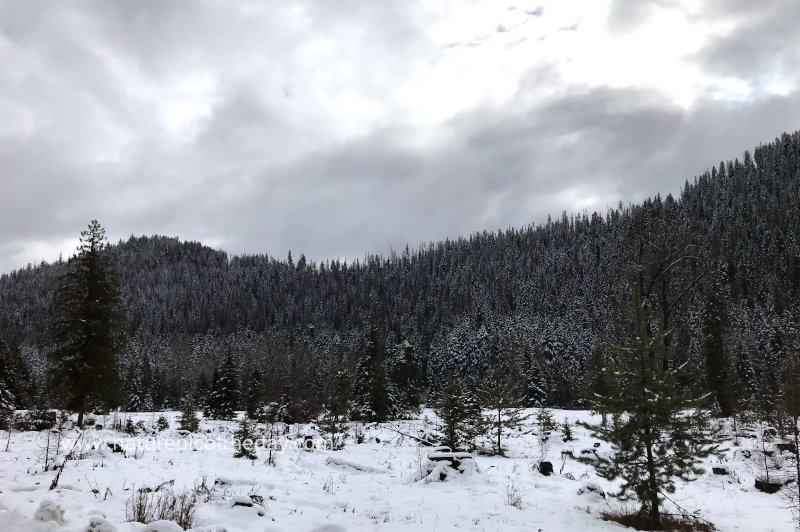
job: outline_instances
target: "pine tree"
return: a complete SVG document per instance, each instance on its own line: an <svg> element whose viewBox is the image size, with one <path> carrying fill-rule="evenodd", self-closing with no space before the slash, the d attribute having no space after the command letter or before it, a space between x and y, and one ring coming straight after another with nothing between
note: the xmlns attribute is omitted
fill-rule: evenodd
<svg viewBox="0 0 800 532"><path fill-rule="evenodd" d="M628 346L613 342L611 347L616 355L606 367L604 373L610 385L605 396L594 395L592 399L592 408L598 411L611 413L613 417L610 426L581 424L592 430L594 436L610 443L614 452L612 458L602 457L590 462L600 476L610 480L621 478L622 484L616 496L623 500L637 499L641 503L640 516L645 525L654 530L661 526L662 493L674 493L676 478L686 481L694 480L703 470L699 467L702 459L718 452L717 431L709 429L708 418L700 403L682 395L675 385L680 370L672 365L672 351L664 342L665 331L655 328L647 302L634 290L633 301L629 311L633 338Z"/></svg>
<svg viewBox="0 0 800 532"><path fill-rule="evenodd" d="M237 372L232 355L228 353L220 366L215 369L212 385L211 397L209 399L209 414L211 418L225 420L229 420L234 418L238 397Z"/></svg>
<svg viewBox="0 0 800 532"><path fill-rule="evenodd" d="M197 405L192 399L188 398L181 403L181 414L178 420L179 428L190 432L197 432L199 428L199 420L197 416Z"/></svg>
<svg viewBox="0 0 800 532"><path fill-rule="evenodd" d="M247 382L243 399L246 415L251 419L258 419L260 414L260 409L263 405L264 399L264 391L262 374L258 367L254 367L250 373Z"/></svg>
<svg viewBox="0 0 800 532"><path fill-rule="evenodd" d="M788 417L790 422L790 437L794 447L794 452L789 454L789 461L794 470L795 479L800 479L800 459L797 454L800 449L800 341L795 347L795 352L790 353L785 359L781 379L781 397L782 409ZM796 482L789 495L790 506L797 526L800 527L800 483Z"/></svg>
<svg viewBox="0 0 800 532"><path fill-rule="evenodd" d="M340 370L334 374L330 381L328 388L327 400L323 407L323 415L319 422L319 427L323 436L327 438L331 450L339 450L344 447L349 396L349 376L346 371Z"/></svg>
<svg viewBox="0 0 800 532"><path fill-rule="evenodd" d="M5 413L6 419L14 409L19 409L31 406L31 394L30 389L33 387L29 373L24 361L21 356L18 346L0 339L0 419ZM2 418L0 423L2 427Z"/></svg>
<svg viewBox="0 0 800 532"><path fill-rule="evenodd" d="M352 405L351 410L353 418L367 421L378 422L387 421L392 408L392 402L389 392L385 369L384 369L377 329L373 325L370 335L363 348L363 354L356 367L352 393Z"/></svg>
<svg viewBox="0 0 800 532"><path fill-rule="evenodd" d="M115 271L106 253L107 244L104 229L94 219L86 230L82 232L78 252L68 263L68 271L60 278L60 285L55 293L53 316L50 328L51 352L50 378L64 408L78 412L78 424L82 427L84 412L93 407L113 407L118 403L119 380L117 366L117 355L120 345L122 319L118 309L119 296L117 291Z"/></svg>
<svg viewBox="0 0 800 532"><path fill-rule="evenodd" d="M529 416L524 413L526 398L523 389L507 376L499 360L495 360L490 377L479 386L477 392L478 398L482 407L490 412L484 416L488 426L488 430L492 437L492 454L502 456L506 452L502 445L502 437L504 432L509 432L519 429L524 422Z"/></svg>
<svg viewBox="0 0 800 532"><path fill-rule="evenodd" d="M421 376L421 370L420 365L415 347L405 340L394 349L394 362L392 370L392 382L395 400L394 409L398 418L403 419L410 419L419 414L420 410L420 390L419 383Z"/></svg>
<svg viewBox="0 0 800 532"><path fill-rule="evenodd" d="M703 352L705 359L707 386L715 395L720 417L728 417L732 414L735 399L731 395L731 379L728 359L725 352L724 331L727 312L719 280L715 279L711 284L706 304L703 328Z"/></svg>
<svg viewBox="0 0 800 532"><path fill-rule="evenodd" d="M437 431L434 435L434 439L438 444L447 446L454 450L473 450L475 446L475 439L485 432L485 425L482 417L479 403L473 393L469 391L461 380L455 377L451 377L446 385L440 392L434 404L434 411L438 419Z"/></svg>
<svg viewBox="0 0 800 532"><path fill-rule="evenodd" d="M256 448L257 436L252 422L245 414L240 421L237 430L234 434L234 447L235 449L234 458L247 458L251 460L257 460Z"/></svg>

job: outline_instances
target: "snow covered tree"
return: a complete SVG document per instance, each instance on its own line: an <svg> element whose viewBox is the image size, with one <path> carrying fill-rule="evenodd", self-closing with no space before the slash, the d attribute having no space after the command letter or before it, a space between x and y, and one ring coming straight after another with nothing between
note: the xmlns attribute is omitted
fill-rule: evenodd
<svg viewBox="0 0 800 532"><path fill-rule="evenodd" d="M29 402L29 394L28 390L31 386L29 374L24 362L21 357L18 347L0 339L0 427L5 427L14 409L25 408Z"/></svg>
<svg viewBox="0 0 800 532"><path fill-rule="evenodd" d="M488 379L479 384L477 391L478 399L482 408L489 411L484 417L492 440L492 454L503 456L505 451L501 444L504 433L518 430L529 416L524 413L526 398L525 393L521 386L510 378L499 360L495 360L492 368L492 372Z"/></svg>
<svg viewBox="0 0 800 532"><path fill-rule="evenodd" d="M263 405L265 396L262 373L258 367L254 367L248 376L243 399L244 407L247 416L251 419L258 419L260 414L259 410Z"/></svg>
<svg viewBox="0 0 800 532"><path fill-rule="evenodd" d="M628 344L612 343L613 354L604 371L610 385L604 396L594 395L591 404L593 409L610 413L614 417L609 426L582 424L593 431L593 436L611 443L613 456L589 460L601 477L611 480L622 478L622 484L616 496L624 501L634 498L641 504L640 516L646 526L654 530L661 526L663 494L675 492L675 479L692 481L703 471L700 467L701 460L719 451L717 431L710 428L707 415L700 402L681 394L675 385L680 369L671 363L673 356L672 351L663 340L666 333L653 322L647 302L635 288L629 312L632 338Z"/></svg>
<svg viewBox="0 0 800 532"><path fill-rule="evenodd" d="M380 422L385 421L389 418L392 407L392 399L389 393L387 378L383 363L377 329L374 325L372 326L368 340L364 343L362 355L356 366L351 398L351 416L362 421Z"/></svg>
<svg viewBox="0 0 800 532"><path fill-rule="evenodd" d="M401 419L410 419L420 413L420 386L421 370L416 348L406 340L395 347L393 355L394 361L391 374L391 383L393 388L394 404L394 409L397 417Z"/></svg>
<svg viewBox="0 0 800 532"><path fill-rule="evenodd" d="M785 360L781 378L781 402L782 410L789 419L790 437L794 447L794 452L789 454L789 461L795 472L795 479L800 479L800 458L798 458L798 450L800 450L800 354L799 345L795 347L795 352L790 353ZM800 528L800 482L796 481L788 498L798 528Z"/></svg>
<svg viewBox="0 0 800 532"><path fill-rule="evenodd" d="M346 371L340 370L334 374L329 383L326 403L323 406L323 414L318 424L322 434L327 440L331 450L339 450L343 448L347 427L346 427L349 393L349 377Z"/></svg>
<svg viewBox="0 0 800 532"><path fill-rule="evenodd" d="M197 432L199 428L199 420L197 416L197 405L192 399L188 398L181 403L181 413L178 419L179 429L191 432Z"/></svg>
<svg viewBox="0 0 800 532"><path fill-rule="evenodd" d="M705 372L707 384L710 391L714 393L718 410L718 414L722 417L729 417L733 413L735 399L732 393L732 385L731 369L726 352L725 333L727 311L722 292L721 283L718 279L714 279L710 284L704 311L703 336L703 353L705 360Z"/></svg>
<svg viewBox="0 0 800 532"><path fill-rule="evenodd" d="M209 400L208 410L210 418L228 420L233 419L237 405L238 397L237 373L234 361L232 355L228 353L221 364L215 369L212 380L212 391Z"/></svg>
<svg viewBox="0 0 800 532"><path fill-rule="evenodd" d="M486 432L486 427L481 412L479 403L475 396L459 378L451 377L444 388L440 391L433 407L438 420L437 430L433 437L437 443L449 447L454 450L471 450L475 448L475 439Z"/></svg>
<svg viewBox="0 0 800 532"><path fill-rule="evenodd" d="M120 345L122 318L118 308L119 295L117 290L115 270L106 252L107 243L104 229L94 219L82 234L77 254L71 259L55 293L53 315L50 327L50 340L52 348L50 355L50 376L61 406L78 413L78 425L82 427L85 410L95 407L115 407L119 400L119 379L117 367L117 355Z"/></svg>
<svg viewBox="0 0 800 532"><path fill-rule="evenodd" d="M257 460L256 446L258 437L252 422L245 414L240 421L237 429L233 436L235 450L234 455L235 458L246 458L253 460Z"/></svg>

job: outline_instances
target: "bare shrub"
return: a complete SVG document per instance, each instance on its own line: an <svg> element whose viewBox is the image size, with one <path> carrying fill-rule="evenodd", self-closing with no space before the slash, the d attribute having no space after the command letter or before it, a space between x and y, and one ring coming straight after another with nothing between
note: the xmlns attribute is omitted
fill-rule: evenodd
<svg viewBox="0 0 800 532"><path fill-rule="evenodd" d="M151 490L147 488L140 488L126 503L126 520L146 524L160 520L166 520L173 521L185 530L193 527L196 507L201 498L198 490L185 491L177 494L170 488Z"/></svg>
<svg viewBox="0 0 800 532"><path fill-rule="evenodd" d="M506 504L510 506L514 507L518 509L522 509L522 499L521 492L519 488L513 480L509 480L509 481L506 487Z"/></svg>

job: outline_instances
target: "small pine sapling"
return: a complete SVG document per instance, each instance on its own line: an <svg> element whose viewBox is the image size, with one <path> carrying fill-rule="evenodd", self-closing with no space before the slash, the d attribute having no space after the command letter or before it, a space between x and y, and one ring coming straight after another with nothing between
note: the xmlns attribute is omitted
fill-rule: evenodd
<svg viewBox="0 0 800 532"><path fill-rule="evenodd" d="M257 436L251 420L245 415L239 423L238 427L234 435L234 458L246 458L252 460L256 460L257 456L256 452Z"/></svg>

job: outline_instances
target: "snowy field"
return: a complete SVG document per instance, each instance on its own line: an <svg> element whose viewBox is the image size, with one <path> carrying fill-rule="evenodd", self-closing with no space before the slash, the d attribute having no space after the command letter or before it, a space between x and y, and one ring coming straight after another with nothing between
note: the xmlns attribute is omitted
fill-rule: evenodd
<svg viewBox="0 0 800 532"><path fill-rule="evenodd" d="M431 428L432 413L427 410L421 420L364 426L365 442L358 445L350 436L344 451L304 450L294 443L315 432L310 425L291 426L283 449L276 454L274 466L266 464L267 452L261 449L257 461L233 458L231 448L217 443L235 431L236 422L201 421L201 434L183 435L176 430L178 412L166 413L170 428L155 434L134 437L108 430L85 430L85 440L117 442L129 448L125 453L114 452L106 445L85 451L65 465L56 489L48 490L57 472L44 470L45 432L12 433L8 452L3 452L8 434L0 432L0 531L110 531L181 530L176 524L162 522L148 525L126 521L126 507L136 493L150 501L170 489L174 495L193 490L200 494L194 518L194 529L209 531L455 531L530 531L631 530L600 519L601 512L620 508L620 504L585 488L613 489L613 485L595 476L592 468L568 457L566 453L608 452L604 444L598 446L583 428L573 427L574 441L562 442L560 429L552 433L543 449L536 434L521 434L507 439L509 458L475 456L477 471L451 475L445 480L425 478L428 450L407 436ZM722 531L787 531L793 529L784 496L760 493L752 486L759 469L754 439L740 438L740 446L729 444L725 462L731 474L713 475L710 468L698 481L680 486L673 498L688 510L697 511ZM557 422L591 419L589 412L553 410ZM536 468L543 455L554 466L554 474L545 477ZM132 419L153 427L159 414L131 414ZM95 422L110 427L113 419L100 416ZM77 433L70 432L66 443L70 446ZM56 466L63 460L63 451L56 458Z"/></svg>

